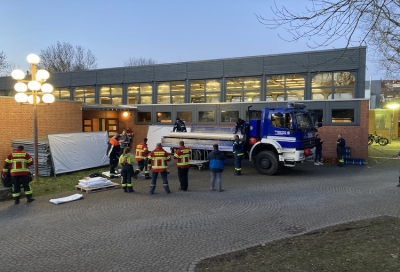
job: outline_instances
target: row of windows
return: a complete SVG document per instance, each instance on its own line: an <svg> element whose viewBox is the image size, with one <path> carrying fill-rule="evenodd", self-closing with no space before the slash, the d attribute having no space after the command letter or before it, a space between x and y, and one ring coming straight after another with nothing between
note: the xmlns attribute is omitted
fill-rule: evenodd
<svg viewBox="0 0 400 272"><path fill-rule="evenodd" d="M186 88L186 81L179 81L151 83L140 83L127 85L126 96L126 104L168 104L201 103L235 102L280 101L304 100L305 94L307 87L306 80L306 76L296 74L280 75L266 77L265 89L262 89L262 77L251 77L229 78L225 79L225 88L222 88L222 79L190 80ZM310 87L310 95L312 100L349 99L354 98L355 78L350 72L327 72L317 74L311 78ZM75 87L72 93L66 88L55 89L54 94L57 100L73 100L88 103L95 103L96 97L96 92L95 87L91 86ZM124 96L123 87L119 85L102 85L99 90L99 103L116 105L123 104L124 100Z"/></svg>
<svg viewBox="0 0 400 272"><path fill-rule="evenodd" d="M336 123L334 124L343 123L347 124L355 122L355 114L354 109L332 109L330 115L332 120L324 120L324 114L322 109L312 110L316 118L316 121L324 123ZM176 112L176 116L177 116L182 120L188 123L216 123L216 112L208 110L203 111L201 110L197 112L196 120L194 120L194 115L192 111L180 111ZM222 123L232 123L236 122L239 117L239 111L221 111L219 116ZM158 111L155 113L156 117L155 121L158 123L168 124L172 124L174 119L172 112L160 111L159 113ZM137 112L137 123L153 123L152 112ZM259 114L256 116L260 116Z"/></svg>

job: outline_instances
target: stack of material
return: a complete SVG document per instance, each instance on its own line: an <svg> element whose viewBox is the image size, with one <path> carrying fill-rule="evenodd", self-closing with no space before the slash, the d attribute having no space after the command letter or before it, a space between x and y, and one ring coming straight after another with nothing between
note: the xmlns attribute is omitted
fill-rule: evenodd
<svg viewBox="0 0 400 272"><path fill-rule="evenodd" d="M38 164L39 176L52 176L54 172L53 169L49 143L47 139L38 139ZM12 140L11 143L14 151L19 145L23 145L26 152L28 152L34 159L34 141L30 139L25 140ZM34 173L34 166L29 167L31 172Z"/></svg>
<svg viewBox="0 0 400 272"><path fill-rule="evenodd" d="M109 180L103 177L96 177L92 178L88 177L86 177L80 180L79 181L78 185L84 188L91 188L89 189L100 188L106 186L113 185L113 183Z"/></svg>

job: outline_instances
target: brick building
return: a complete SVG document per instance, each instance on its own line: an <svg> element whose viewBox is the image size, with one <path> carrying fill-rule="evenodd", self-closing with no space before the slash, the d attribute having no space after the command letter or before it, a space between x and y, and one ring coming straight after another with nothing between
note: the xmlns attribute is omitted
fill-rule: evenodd
<svg viewBox="0 0 400 272"><path fill-rule="evenodd" d="M110 137L128 127L134 131L132 145L135 146L147 133L148 125L172 125L177 116L184 120L187 126L194 125L233 126L238 117L246 117L248 107L252 105L252 110L259 110L265 107L285 107L288 101L301 101L318 116L322 118L323 127L318 130L325 142L323 149L323 157L336 157L336 139L338 133L342 133L348 146L352 148L352 157L367 159L368 151L367 141L368 127L371 122L369 118L369 100L365 98L365 69L366 47L353 48L237 58L131 67L126 67L52 74L48 82L54 86L55 103L38 107L38 128L39 138L44 137L49 133L92 131L108 131ZM5 156L10 150L10 140L18 138L32 138L32 107L28 105L19 105L13 98L15 81L10 77L1 77L0 82L0 100L4 116L1 120L0 134L3 138L3 144L0 148L0 155Z"/></svg>

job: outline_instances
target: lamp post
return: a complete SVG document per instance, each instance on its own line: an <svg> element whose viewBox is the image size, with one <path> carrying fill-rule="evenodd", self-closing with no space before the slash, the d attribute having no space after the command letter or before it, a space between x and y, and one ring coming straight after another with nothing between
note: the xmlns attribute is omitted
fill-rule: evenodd
<svg viewBox="0 0 400 272"><path fill-rule="evenodd" d="M36 72L36 66L40 61L40 57L34 54L27 55L27 60L31 65L31 80L24 80L25 76L24 72L20 70L14 70L11 75L17 82L14 86L14 88L17 93L15 96L15 100L19 103L24 103L29 102L29 104L33 104L33 126L34 148L34 169L35 179L37 182L39 178L38 163L38 140L37 117L37 106L41 99L45 103L53 103L55 99L51 93L53 90L53 85L46 83L44 83L50 76L48 71L41 69ZM41 90L42 99L37 95ZM27 92L29 88L31 94L28 97Z"/></svg>
<svg viewBox="0 0 400 272"><path fill-rule="evenodd" d="M392 120L391 127L390 142L392 142L393 134L394 126L394 122L395 118L394 120L395 109L398 109L400 105L398 104L389 104L386 106L390 109L392 109Z"/></svg>

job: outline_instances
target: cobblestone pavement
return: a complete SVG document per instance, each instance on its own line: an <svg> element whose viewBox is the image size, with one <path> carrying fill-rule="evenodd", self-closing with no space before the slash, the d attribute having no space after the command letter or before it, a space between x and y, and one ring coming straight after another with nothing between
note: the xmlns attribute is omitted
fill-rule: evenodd
<svg viewBox="0 0 400 272"><path fill-rule="evenodd" d="M369 164L365 166L347 166L340 168L334 165L315 166L310 161L291 169L286 169L276 176L266 176L258 175L249 161L244 163L242 176L234 176L233 163L231 159L223 176L223 186L226 192L209 191L209 171L191 168L189 174L189 192L179 192L176 166L172 166L169 178L172 194L167 195L163 191L160 177L154 195L147 194L150 182L141 178L134 183L135 193L123 193L122 189L85 194L83 200L57 205L51 204L48 199L67 196L79 192L73 191L53 196L37 197L35 202L27 204L23 199L20 205L13 205L12 201L0 202L0 271L192 271L196 263L203 258L233 251L345 222L384 215L400 217L400 189L398 185L400 159L396 159L400 146L392 144L385 147L371 146Z"/></svg>

